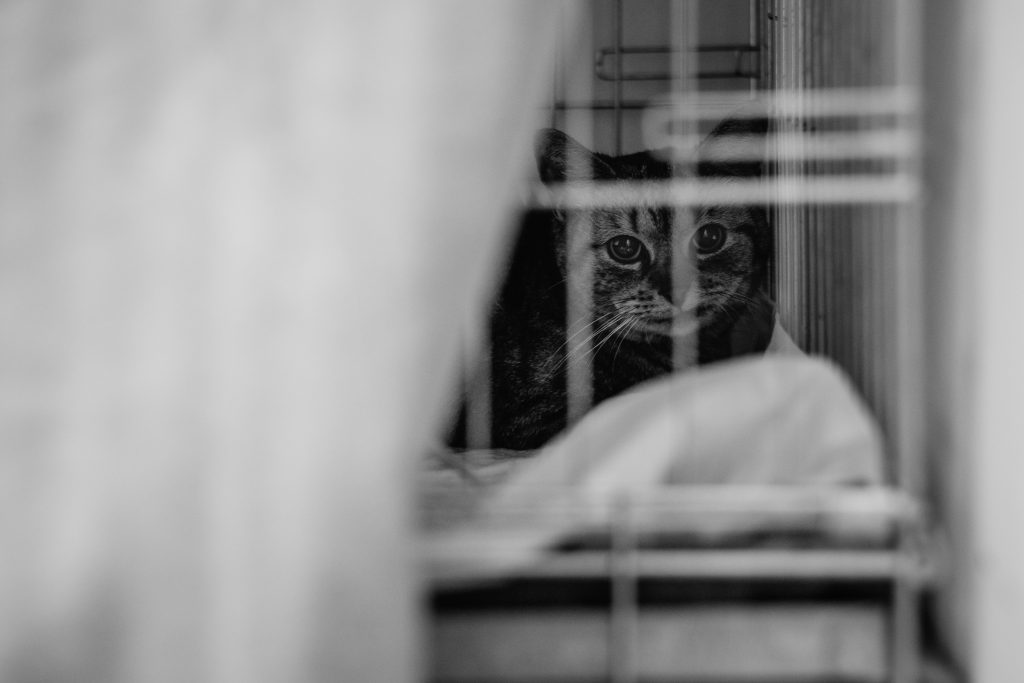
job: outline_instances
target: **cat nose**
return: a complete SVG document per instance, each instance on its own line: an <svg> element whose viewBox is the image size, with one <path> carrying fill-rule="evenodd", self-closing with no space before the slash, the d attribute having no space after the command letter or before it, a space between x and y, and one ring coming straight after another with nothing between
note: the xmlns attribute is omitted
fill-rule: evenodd
<svg viewBox="0 0 1024 683"><path fill-rule="evenodd" d="M670 301L682 301L685 294L691 287L696 270L687 260L682 263L666 264L665 267L659 268L657 273L651 273L650 280L658 294Z"/></svg>
<svg viewBox="0 0 1024 683"><path fill-rule="evenodd" d="M657 294L669 301L673 301L673 287L671 273L669 269L659 269L649 274L649 280Z"/></svg>

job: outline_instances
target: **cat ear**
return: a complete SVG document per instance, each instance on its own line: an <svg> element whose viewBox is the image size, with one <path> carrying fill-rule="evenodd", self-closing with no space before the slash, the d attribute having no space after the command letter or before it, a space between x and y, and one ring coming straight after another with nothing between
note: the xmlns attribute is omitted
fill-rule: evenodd
<svg viewBox="0 0 1024 683"><path fill-rule="evenodd" d="M698 166L698 174L702 176L723 177L764 177L770 170L768 162L768 136L771 126L770 120L765 117L745 117L743 118L728 118L720 122L700 145L698 155L716 152L726 155L724 159L711 161L701 160ZM729 152L743 150L742 154L735 159L728 159Z"/></svg>
<svg viewBox="0 0 1024 683"><path fill-rule="evenodd" d="M566 134L556 129L544 129L538 134L535 149L539 174L544 183L560 182L568 180L613 179L617 176L615 171L603 155L594 153Z"/></svg>

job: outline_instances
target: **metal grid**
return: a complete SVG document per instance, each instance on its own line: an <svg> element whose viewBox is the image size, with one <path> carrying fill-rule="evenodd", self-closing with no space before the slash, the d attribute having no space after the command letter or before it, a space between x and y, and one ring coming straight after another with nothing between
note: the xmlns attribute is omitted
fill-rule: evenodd
<svg viewBox="0 0 1024 683"><path fill-rule="evenodd" d="M893 487L884 503L865 495L868 512L892 527L888 544L872 549L642 549L637 540L653 504L650 499L616 498L606 516L609 548L589 553L553 554L549 561L516 574L538 578L607 578L609 585L607 680L622 683L640 680L638 581L651 577L812 580L886 581L890 587L888 681L904 683L918 680L917 599L928 574L923 512L918 501L924 489L920 416L920 364L914 356L920 342L919 167L918 9L916 0L747 0L746 43L700 45L701 4L696 0L667 2L670 45L631 45L626 37L632 1L612 0L597 9L611 17L610 46L586 30L582 38L594 56L592 82L569 84L565 68L556 75L550 122L584 140L601 140L601 128L611 128L607 151L622 154L629 128L643 125L647 146L689 150L721 112L742 104L744 115L772 118L768 160L776 171L768 177L725 183L682 176L658 183L622 183L556 188L532 183L525 198L534 207L627 206L651 195L678 208L685 221L687 210L706 202L772 205L776 240L773 287L783 324L805 351L830 357L848 373L884 428ZM797 493L715 492L714 502L703 491L676 492L672 507L697 515L714 514L721 505L768 517L789 506L822 519L845 514L843 497L809 503ZM584 413L590 406L588 348L583 346L569 378L570 416ZM653 99L630 89L639 82L668 84L669 96ZM442 582L460 558L450 550L436 563L434 579ZM741 159L762 153L734 147L719 150L725 159ZM585 311L569 311L570 324L587 324ZM486 409L475 416L478 434L486 433ZM575 26L565 26L565 41L580 39ZM463 549L469 558L482 552L475 547ZM487 400L477 375L478 399ZM732 60L723 69L720 55Z"/></svg>
<svg viewBox="0 0 1024 683"><path fill-rule="evenodd" d="M665 671L665 655L652 654L644 641L652 617L667 613L679 621L679 638L695 635L686 627L686 607L669 613L670 605L655 605L639 600L645 583L664 579L679 584L712 580L744 586L751 582L780 581L792 586L817 586L829 582L889 586L890 596L880 605L861 606L879 615L875 622L879 661L864 661L844 672L818 672L818 677L806 678L818 663L797 664L804 678L791 679L765 661L764 680L849 680L917 682L920 650L915 626L917 594L931 577L920 503L899 491L786 490L746 488L690 487L660 490L649 495L568 504L562 512L564 519L577 519L579 527L608 540L606 547L549 553L543 561L527 563L510 572L506 566L490 572L480 566L480 557L497 557L522 529L516 518L532 519L533 512L526 508L506 510L484 538L450 544L427 553L426 569L435 586L443 590L513 580L560 586L601 582L607 592L607 608L600 621L602 632L573 638L572 629L586 630L584 623L565 622L563 635L577 646L606 654L606 661L582 664L589 676L618 683L665 679L653 672ZM724 522L757 518L761 529L782 538L811 531L828 532L835 542L829 545L767 547L726 542L727 534L687 547L650 545L652 535L704 530ZM536 679L511 671L509 664L459 667L443 661L436 669L437 681L545 680L579 680L581 662L567 664L549 652L550 661L531 662ZM525 635L527 629L544 628L544 618L531 622L530 612L504 605L512 627L502 633L511 640ZM481 646L485 654L466 652L486 662L496 649L517 650L515 642ZM721 680L721 671L707 679L677 672L669 681ZM749 605L751 619L763 617L765 610ZM742 642L732 642L738 652L746 651ZM826 611L836 606L827 602L820 608ZM537 657L528 645L523 652ZM760 680L741 676L734 680Z"/></svg>

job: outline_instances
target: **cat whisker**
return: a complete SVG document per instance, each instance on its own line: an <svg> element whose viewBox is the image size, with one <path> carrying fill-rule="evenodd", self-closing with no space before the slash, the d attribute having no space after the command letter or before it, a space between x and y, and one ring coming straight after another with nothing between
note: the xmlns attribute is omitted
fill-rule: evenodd
<svg viewBox="0 0 1024 683"><path fill-rule="evenodd" d="M625 314L616 311L605 315L597 319L605 321L595 330L590 326L592 333L578 344L567 352L559 362L553 367L552 372L556 372L569 364L570 359L579 355L579 351L588 345L596 338L604 332L620 323ZM590 349L590 355L592 356L600 345L600 343ZM578 336L579 332L572 336ZM559 348L565 348L565 344ZM611 320L607 320L610 316Z"/></svg>
<svg viewBox="0 0 1024 683"><path fill-rule="evenodd" d="M637 315L635 309L624 313L623 318L618 326L607 335L605 339L598 346L602 346L618 335L619 341L612 359L613 365L622 347L623 343L627 340L631 332L641 326L643 319Z"/></svg>
<svg viewBox="0 0 1024 683"><path fill-rule="evenodd" d="M732 292L728 298L728 303L714 302L711 307L719 315L725 317L733 322L741 320L744 314L762 303L759 299L737 292ZM728 305L738 303L743 304L743 308L738 308L733 305Z"/></svg>
<svg viewBox="0 0 1024 683"><path fill-rule="evenodd" d="M593 352L596 353L599 349L608 344L608 342L614 338L617 333L628 327L632 320L628 318L624 315L618 320L613 328L611 328L600 342L594 346Z"/></svg>
<svg viewBox="0 0 1024 683"><path fill-rule="evenodd" d="M627 318L628 313L624 312L616 312L615 317L608 321L595 331L588 341L591 341L603 334L605 335L597 344L593 345L592 352L595 352L609 340L615 333L618 328Z"/></svg>
<svg viewBox="0 0 1024 683"><path fill-rule="evenodd" d="M560 353L563 349L567 348L573 339L589 331L593 333L594 329L594 325L600 322L605 321L610 317L617 315L618 311L611 311L595 318L587 325L583 326L572 334L567 336L565 341L551 353L554 355Z"/></svg>
<svg viewBox="0 0 1024 683"><path fill-rule="evenodd" d="M618 357L619 354L622 349L622 345L628 337L631 331L639 326L641 322L639 318L633 318L632 320L628 321L621 333L619 342L613 355L612 362L613 366Z"/></svg>
<svg viewBox="0 0 1024 683"><path fill-rule="evenodd" d="M615 311L610 318L604 321L602 325L595 329L590 337L577 346L575 350L581 348L588 343L598 339L600 340L596 343L591 345L591 354L595 353L602 346L615 334L617 329L629 318L629 311Z"/></svg>
<svg viewBox="0 0 1024 683"><path fill-rule="evenodd" d="M567 276L562 278L544 290L545 292L549 292L555 289L567 284L568 280Z"/></svg>
<svg viewBox="0 0 1024 683"><path fill-rule="evenodd" d="M611 316L615 315L615 311L598 317L594 319L588 324L583 326L571 334L567 335L565 341L552 351L552 356L558 354L568 347L574 339L587 332L593 333L595 324L605 320Z"/></svg>

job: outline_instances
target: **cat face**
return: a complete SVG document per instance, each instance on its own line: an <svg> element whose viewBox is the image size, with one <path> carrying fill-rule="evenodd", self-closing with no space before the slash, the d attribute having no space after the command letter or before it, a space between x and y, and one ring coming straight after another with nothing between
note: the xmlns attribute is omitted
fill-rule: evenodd
<svg viewBox="0 0 1024 683"><path fill-rule="evenodd" d="M577 306L591 312L592 320L630 339L649 340L653 335L685 337L749 301L760 266L756 240L757 216L744 207L710 207L691 213L656 207L641 206L625 210L602 210L571 212L566 216L565 251L560 263L570 285L569 292Z"/></svg>
<svg viewBox="0 0 1024 683"><path fill-rule="evenodd" d="M589 311L593 323L601 332L645 342L660 337L685 338L727 319L752 301L755 291L762 286L768 248L767 224L761 209L739 206L712 206L690 210L669 208L641 201L635 207L565 211L562 216L558 258L576 310ZM672 174L667 165L644 153L615 158L592 153L557 131L551 131L541 159L541 177L550 182L586 176L601 180L622 179L666 179Z"/></svg>

